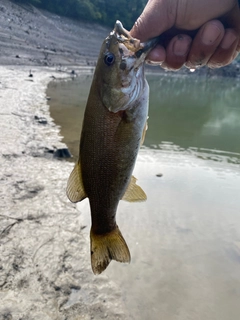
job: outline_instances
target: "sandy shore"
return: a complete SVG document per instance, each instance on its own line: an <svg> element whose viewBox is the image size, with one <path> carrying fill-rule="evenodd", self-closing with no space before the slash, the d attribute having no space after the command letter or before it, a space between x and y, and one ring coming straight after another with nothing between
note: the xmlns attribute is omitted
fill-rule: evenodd
<svg viewBox="0 0 240 320"><path fill-rule="evenodd" d="M0 192L1 200L0 209L0 319L57 319L127 319L119 289L105 276L94 277L90 269L89 254L89 249L86 238L81 231L85 226L81 222L81 212L77 211L76 207L67 200L65 193L66 182L73 164L53 158L54 149L65 147L60 141L59 130L54 124L50 117L45 92L46 87L52 76L57 77L63 77L67 75L47 68L36 67L32 70L33 78L29 77L29 67L1 67L0 98L0 125L1 129L0 140L1 145L0 168Z"/></svg>

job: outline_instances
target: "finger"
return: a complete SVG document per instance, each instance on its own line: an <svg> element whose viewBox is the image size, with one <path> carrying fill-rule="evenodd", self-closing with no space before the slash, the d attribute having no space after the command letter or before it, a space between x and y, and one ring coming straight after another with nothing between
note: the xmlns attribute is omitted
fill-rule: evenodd
<svg viewBox="0 0 240 320"><path fill-rule="evenodd" d="M214 53L216 49L222 40L224 35L224 29L223 25L220 21L216 20L212 20L204 24L200 29L196 35L193 41L188 57L187 61L186 66L190 68L196 68L207 64L207 63L210 58Z"/></svg>
<svg viewBox="0 0 240 320"><path fill-rule="evenodd" d="M169 43L166 50L166 58L164 62L163 61L162 66L164 69L173 70L177 70L181 68L185 63L189 52L192 41L191 37L187 35L183 34L178 34L180 35L175 36Z"/></svg>
<svg viewBox="0 0 240 320"><path fill-rule="evenodd" d="M232 9L231 11L230 11L221 18L222 23L227 27L232 29L235 30L238 35L238 43L236 51L239 53L240 51L240 1L236 1L235 5ZM236 55L237 57L237 54Z"/></svg>
<svg viewBox="0 0 240 320"><path fill-rule="evenodd" d="M212 68L216 68L224 66L230 63L235 59L236 55L236 51L238 43L238 36L236 32L232 29L225 29L225 34L219 46L211 57L208 62L208 66Z"/></svg>
<svg viewBox="0 0 240 320"><path fill-rule="evenodd" d="M233 56L233 60L237 58L239 54L239 53L240 52L236 51Z"/></svg>
<svg viewBox="0 0 240 320"><path fill-rule="evenodd" d="M158 45L152 50L151 50L147 57L146 62L150 64L154 64L158 65L162 63L166 58L166 51L164 47L160 45Z"/></svg>
<svg viewBox="0 0 240 320"><path fill-rule="evenodd" d="M239 54L240 50L240 33L238 33L239 36L237 37L239 37L237 46L236 50Z"/></svg>
<svg viewBox="0 0 240 320"><path fill-rule="evenodd" d="M130 32L131 35L141 40L141 41L145 41L149 39L157 36L161 34L165 31L169 29L174 25L176 17L177 7L177 1L169 1L149 0L142 13L135 23L133 27Z"/></svg>

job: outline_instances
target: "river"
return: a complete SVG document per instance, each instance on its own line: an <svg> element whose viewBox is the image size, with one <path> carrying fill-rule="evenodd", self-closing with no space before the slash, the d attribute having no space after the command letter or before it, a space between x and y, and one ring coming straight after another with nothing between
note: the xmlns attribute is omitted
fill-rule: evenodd
<svg viewBox="0 0 240 320"><path fill-rule="evenodd" d="M144 203L131 203L121 202L118 209L117 218L118 224L130 248L132 260L130 265L123 265L115 262L111 263L105 274L119 284L127 307L134 320L150 320L238 320L240 312L240 174L240 80L228 79L198 78L193 75L184 77L165 75L147 75L151 91L150 95L149 126L144 145L139 154L134 173L149 199ZM73 156L73 161L77 160L81 124L92 75L83 75L70 81L53 82L49 85L47 95L51 96L50 105L51 114L57 125L61 125L61 133ZM89 210L85 201L77 205L87 226L83 231L89 234L90 222ZM74 298L78 302L78 296L76 291Z"/></svg>

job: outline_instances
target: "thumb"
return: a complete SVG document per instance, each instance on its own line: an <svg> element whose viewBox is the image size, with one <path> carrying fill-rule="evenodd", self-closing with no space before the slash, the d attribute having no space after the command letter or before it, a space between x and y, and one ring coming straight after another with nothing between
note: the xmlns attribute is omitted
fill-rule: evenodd
<svg viewBox="0 0 240 320"><path fill-rule="evenodd" d="M177 6L177 0L170 0L166 1L162 0L149 0L147 4L139 18L138 18L130 32L132 36L139 39L143 42L151 38L161 35L165 31L171 28L174 24L176 18Z"/></svg>

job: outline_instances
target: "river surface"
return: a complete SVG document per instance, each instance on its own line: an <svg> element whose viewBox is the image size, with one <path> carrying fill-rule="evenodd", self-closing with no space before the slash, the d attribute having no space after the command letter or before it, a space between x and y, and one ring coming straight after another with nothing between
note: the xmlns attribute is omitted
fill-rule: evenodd
<svg viewBox="0 0 240 320"><path fill-rule="evenodd" d="M148 80L151 88L149 118L149 125L144 146L140 152L134 172L139 184L147 192L148 200L144 203L127 203L122 201L119 206L117 216L118 224L130 248L132 259L130 266L112 262L104 273L119 284L128 309L135 320L227 320L239 320L240 310L240 149L240 81L228 79L196 78L192 75L184 78L160 75L149 75ZM61 126L61 133L73 156L73 160L77 160L81 123L92 76L84 75L71 81L53 82L49 85L47 94L51 97L50 106L51 114L57 124ZM84 232L89 233L90 217L87 199L78 205L87 227ZM78 301L77 292L73 298Z"/></svg>

